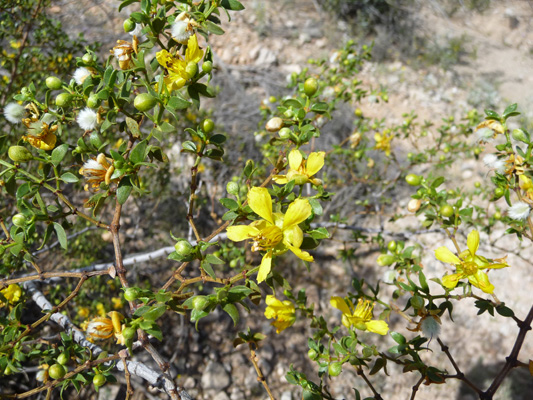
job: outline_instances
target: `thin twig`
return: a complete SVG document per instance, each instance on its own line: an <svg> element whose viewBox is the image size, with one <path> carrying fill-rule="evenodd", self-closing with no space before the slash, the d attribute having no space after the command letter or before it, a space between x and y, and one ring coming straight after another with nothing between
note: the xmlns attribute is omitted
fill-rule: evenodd
<svg viewBox="0 0 533 400"><path fill-rule="evenodd" d="M271 400L275 400L275 398L272 393L269 387L260 367L258 363L258 358L255 349L255 344L249 342L248 344L250 352L250 359L253 365L257 375L257 379L263 386L269 396Z"/></svg>

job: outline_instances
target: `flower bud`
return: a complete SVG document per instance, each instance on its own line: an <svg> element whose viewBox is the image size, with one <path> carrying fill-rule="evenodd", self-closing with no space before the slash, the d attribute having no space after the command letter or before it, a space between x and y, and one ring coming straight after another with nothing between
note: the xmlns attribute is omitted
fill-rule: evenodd
<svg viewBox="0 0 533 400"><path fill-rule="evenodd" d="M192 251L193 250L193 246L186 240L181 240L176 243L174 247L177 254L183 257L184 257L188 256Z"/></svg>
<svg viewBox="0 0 533 400"><path fill-rule="evenodd" d="M335 362L330 364L329 363L328 370L329 375L334 377L340 375L340 374L342 371L342 363L339 362Z"/></svg>
<svg viewBox="0 0 533 400"><path fill-rule="evenodd" d="M134 30L136 26L135 22L130 18L129 18L125 20L123 24L123 28L126 33L130 32Z"/></svg>
<svg viewBox="0 0 533 400"><path fill-rule="evenodd" d="M408 202L407 209L408 211L414 213L420 209L421 203L422 203L420 199L412 199Z"/></svg>
<svg viewBox="0 0 533 400"><path fill-rule="evenodd" d="M193 308L198 311L200 311L204 310L209 303L209 300L204 296L199 295L194 298L192 302Z"/></svg>
<svg viewBox="0 0 533 400"><path fill-rule="evenodd" d="M136 331L133 327L126 327L122 332L122 336L127 340L133 339L135 337Z"/></svg>
<svg viewBox="0 0 533 400"><path fill-rule="evenodd" d="M232 181L227 183L226 189L229 194L236 195L239 193L239 187L238 183Z"/></svg>
<svg viewBox="0 0 533 400"><path fill-rule="evenodd" d="M206 133L211 133L214 129L214 123L212 119L205 119L202 123L202 130Z"/></svg>
<svg viewBox="0 0 533 400"><path fill-rule="evenodd" d="M311 97L317 92L318 88L318 83L316 79L314 78L308 78L304 83L304 93L309 97Z"/></svg>
<svg viewBox="0 0 533 400"><path fill-rule="evenodd" d="M94 62L94 58L92 54L88 53L87 53L82 57L82 61L86 64L92 64Z"/></svg>
<svg viewBox="0 0 533 400"><path fill-rule="evenodd" d="M392 255L386 254L382 254L377 258L376 263L380 266L388 266L392 265L395 261L395 257Z"/></svg>
<svg viewBox="0 0 533 400"><path fill-rule="evenodd" d="M157 103L157 99L155 97L148 93L140 93L142 94L137 95L134 100L134 107L138 110L142 112L148 111L153 108L156 104Z"/></svg>
<svg viewBox="0 0 533 400"><path fill-rule="evenodd" d="M202 71L206 73L211 73L212 69L213 69L213 65L211 61L205 61L202 65Z"/></svg>
<svg viewBox="0 0 533 400"><path fill-rule="evenodd" d="M197 75L198 71L198 66L196 62L191 61L191 62L188 63L185 69L185 71L189 79L191 79L195 77Z"/></svg>
<svg viewBox="0 0 533 400"><path fill-rule="evenodd" d="M17 213L19 214L15 214L12 218L12 224L18 227L23 227L26 225L27 219L23 214Z"/></svg>
<svg viewBox="0 0 533 400"><path fill-rule="evenodd" d="M102 386L106 383L106 379L104 375L99 373L93 377L93 384L95 387L99 387Z"/></svg>
<svg viewBox="0 0 533 400"><path fill-rule="evenodd" d="M514 129L512 132L512 137L514 140L526 143L529 143L529 141L526 134L525 133L522 129Z"/></svg>
<svg viewBox="0 0 533 400"><path fill-rule="evenodd" d="M69 105L71 101L72 97L70 94L66 93L61 93L57 95L55 99L55 104L59 107L64 107Z"/></svg>
<svg viewBox="0 0 533 400"><path fill-rule="evenodd" d="M29 161L33 159L33 156L30 151L23 146L11 146L8 150L8 155L11 160L15 162L25 162Z"/></svg>
<svg viewBox="0 0 533 400"><path fill-rule="evenodd" d="M286 127L284 127L279 130L278 134L280 138L285 140L290 138L292 133L291 129Z"/></svg>
<svg viewBox="0 0 533 400"><path fill-rule="evenodd" d="M360 108L356 108L354 112L355 116L359 118L361 118L363 115L363 113L361 109Z"/></svg>
<svg viewBox="0 0 533 400"><path fill-rule="evenodd" d="M132 301L138 298L139 296L139 290L136 288L127 288L124 293L124 296L125 300L130 301Z"/></svg>
<svg viewBox="0 0 533 400"><path fill-rule="evenodd" d="M267 131L272 132L276 132L280 130L283 126L283 121L282 119L278 117L273 117L275 118L272 118L266 123L265 128Z"/></svg>
<svg viewBox="0 0 533 400"><path fill-rule="evenodd" d="M98 107L99 101L99 100L96 94L94 94L90 96L89 97L87 100L87 104L86 102L87 107L94 109Z"/></svg>
<svg viewBox="0 0 533 400"><path fill-rule="evenodd" d="M58 356L57 361L58 363L62 365L66 365L68 363L69 359L68 355L66 353L62 353Z"/></svg>

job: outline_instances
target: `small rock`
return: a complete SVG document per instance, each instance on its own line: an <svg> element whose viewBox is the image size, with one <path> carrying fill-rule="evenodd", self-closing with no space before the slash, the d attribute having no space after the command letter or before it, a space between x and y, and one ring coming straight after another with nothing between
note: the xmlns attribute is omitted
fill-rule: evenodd
<svg viewBox="0 0 533 400"><path fill-rule="evenodd" d="M212 400L230 400L230 397L224 392L220 392L212 398L214 399Z"/></svg>
<svg viewBox="0 0 533 400"><path fill-rule="evenodd" d="M276 63L277 59L276 55L272 51L264 47L260 49L260 50L255 61L255 65L264 67L269 66Z"/></svg>
<svg viewBox="0 0 533 400"><path fill-rule="evenodd" d="M208 389L221 390L226 388L230 385L231 381L230 375L228 373L225 369L223 365L217 362L210 361L207 366L203 375L201 379L201 385L204 390Z"/></svg>
<svg viewBox="0 0 533 400"><path fill-rule="evenodd" d="M290 391L286 391L281 394L280 400L292 400L292 395Z"/></svg>

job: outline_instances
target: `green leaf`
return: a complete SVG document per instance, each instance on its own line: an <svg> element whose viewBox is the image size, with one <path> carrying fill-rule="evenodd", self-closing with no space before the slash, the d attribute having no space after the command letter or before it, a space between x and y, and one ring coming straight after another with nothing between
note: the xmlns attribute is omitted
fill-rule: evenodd
<svg viewBox="0 0 533 400"><path fill-rule="evenodd" d="M513 317L514 315L514 314L513 310L501 304L500 306L496 307L496 309L497 313L505 317Z"/></svg>
<svg viewBox="0 0 533 400"><path fill-rule="evenodd" d="M328 103L322 102L320 102L313 104L309 110L318 114L322 114L327 112L329 108L329 107Z"/></svg>
<svg viewBox="0 0 533 400"><path fill-rule="evenodd" d="M303 104L299 101L296 99L288 99L283 101L283 106L288 107L299 109L303 107Z"/></svg>
<svg viewBox="0 0 533 400"><path fill-rule="evenodd" d="M137 144L131 152L130 155L130 161L134 164L144 161L146 154L147 142L144 140Z"/></svg>
<svg viewBox="0 0 533 400"><path fill-rule="evenodd" d="M216 279L216 275L210 263L205 261L202 261L201 266L203 269L211 278Z"/></svg>
<svg viewBox="0 0 533 400"><path fill-rule="evenodd" d="M484 111L486 115L492 119L494 119L499 120L500 118L499 114L494 111L489 109L485 109Z"/></svg>
<svg viewBox="0 0 533 400"><path fill-rule="evenodd" d="M159 304L155 306L153 306L151 310L143 314L143 317L145 320L154 321L161 317L165 312L167 308L168 307L164 304Z"/></svg>
<svg viewBox="0 0 533 400"><path fill-rule="evenodd" d="M77 176L70 172L67 172L61 175L61 180L68 183L75 183L79 181L79 179Z"/></svg>
<svg viewBox="0 0 533 400"><path fill-rule="evenodd" d="M225 262L219 258L212 254L208 254L205 259L206 261L207 262L211 264L220 265L225 264Z"/></svg>
<svg viewBox="0 0 533 400"><path fill-rule="evenodd" d="M517 108L517 103L515 103L510 105L504 110L503 115L504 118L511 114L515 112Z"/></svg>
<svg viewBox="0 0 533 400"><path fill-rule="evenodd" d="M61 161L62 161L66 154L68 150L68 144L65 143L55 148L52 152L51 157L51 161L53 165L57 167Z"/></svg>
<svg viewBox="0 0 533 400"><path fill-rule="evenodd" d="M221 2L221 6L228 10L239 11L244 9L245 8L239 1L235 0L222 0Z"/></svg>
<svg viewBox="0 0 533 400"><path fill-rule="evenodd" d="M393 339L394 340L399 344L404 344L407 342L405 337L401 334L393 331L390 334Z"/></svg>
<svg viewBox="0 0 533 400"><path fill-rule="evenodd" d="M209 138L209 142L214 144L218 144L218 145L222 144L226 141L227 137L221 134L215 134Z"/></svg>
<svg viewBox="0 0 533 400"><path fill-rule="evenodd" d="M371 370L370 369L369 375L373 375L380 371L386 364L386 360L382 358L378 358L375 363Z"/></svg>
<svg viewBox="0 0 533 400"><path fill-rule="evenodd" d="M120 204L124 204L127 200L132 190L132 184L130 180L129 176L125 176L120 182L117 189L117 199L119 203Z"/></svg>
<svg viewBox="0 0 533 400"><path fill-rule="evenodd" d="M216 35L222 35L224 34L224 30L217 25L211 21L207 20L204 24L206 30Z"/></svg>
<svg viewBox="0 0 533 400"><path fill-rule="evenodd" d="M445 180L445 178L443 177L438 177L431 183L431 187L434 188L436 188L440 186Z"/></svg>
<svg viewBox="0 0 533 400"><path fill-rule="evenodd" d="M126 117L126 124L130 132L134 138L140 138L141 136L141 134L139 128L139 124L133 119L129 117Z"/></svg>
<svg viewBox="0 0 533 400"><path fill-rule="evenodd" d="M59 223L55 222L53 223L58 239L58 240L62 248L66 250L67 248L67 236L64 229Z"/></svg>
<svg viewBox="0 0 533 400"><path fill-rule="evenodd" d="M182 143L182 152L187 152L196 153L197 149L196 145L194 142L190 141L186 141Z"/></svg>
<svg viewBox="0 0 533 400"><path fill-rule="evenodd" d="M169 100L166 107L171 109L174 110L180 110L188 108L191 104L191 103L179 96L174 96L169 99Z"/></svg>
<svg viewBox="0 0 533 400"><path fill-rule="evenodd" d="M226 208L230 210L234 211L238 210L239 206L239 203L236 201L232 199L228 198L223 198L219 200L222 205Z"/></svg>
<svg viewBox="0 0 533 400"><path fill-rule="evenodd" d="M239 321L239 313L237 307L233 304L227 303L229 304L227 304L223 306L223 310L231 317L234 323L234 327Z"/></svg>
<svg viewBox="0 0 533 400"><path fill-rule="evenodd" d="M124 0L120 5L118 9L119 12L124 8L134 3L138 2L138 0Z"/></svg>
<svg viewBox="0 0 533 400"><path fill-rule="evenodd" d="M460 210L459 215L464 216L471 217L473 213L473 208L471 207L469 208L467 208Z"/></svg>
<svg viewBox="0 0 533 400"><path fill-rule="evenodd" d="M157 324L155 324L150 327L151 328L145 329L145 332L151 335L160 341L162 341L163 337L161 330Z"/></svg>

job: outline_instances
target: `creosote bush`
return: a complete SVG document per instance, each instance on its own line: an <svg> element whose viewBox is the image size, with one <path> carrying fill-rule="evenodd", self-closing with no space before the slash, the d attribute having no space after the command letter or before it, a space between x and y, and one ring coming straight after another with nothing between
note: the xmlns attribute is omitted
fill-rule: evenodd
<svg viewBox="0 0 533 400"><path fill-rule="evenodd" d="M278 396L278 383L261 370L256 351L261 344L290 334L295 324L306 328L308 350L306 360L315 367L313 377L290 365L285 378L304 399L335 399L335 387L349 368L359 376L351 382L356 398L386 398L375 381L386 380L392 364L407 374L414 399L422 386L462 380L482 399L492 399L512 368L533 368L521 349L533 319L533 306L527 315L517 315L504 301L510 295L493 284L492 276L513 273L505 253L490 259L482 245L486 233L504 227L508 239L533 240L532 142L528 131L507 125L519 114L515 103L501 112L469 110L461 121L448 116L420 123L415 112L405 114L401 125L368 118L359 106L364 99L377 103L389 101L385 88L368 88L357 76L371 56L371 48L349 41L329 58L311 60L308 67L290 76L290 96L272 96L259 107L264 120L254 139L262 159L256 160L226 152L232 139L199 107L205 99L218 96L212 81L218 65L209 45L210 35L224 35L220 17L245 9L238 0L198 1L122 1L120 9L133 4L138 7L123 24L132 39L119 41L104 61L90 48L77 56L68 77L51 72L17 87L3 105L6 128L0 140L1 236L0 325L0 373L2 398L22 398L41 393L92 393L121 379L130 398L139 384L130 378L134 375L172 399L190 399L189 388L181 386L161 348L174 339L161 321L176 313L202 330L202 319L222 311L241 331L224 338L237 349L247 348L259 382L270 399ZM515 321L515 343L488 387L478 387L453 358L462 350L441 340L441 327L470 306L463 300L472 298L480 320L488 314ZM374 266L380 279L365 279L355 274L331 287L325 311L312 302L308 287L295 288L295 275L326 276L328 265L320 260L324 248L332 245L339 231L352 232L337 256L349 264L357 261L360 244L371 244L381 249ZM171 200L176 208L186 204L173 231L165 233L165 243L142 254L128 255L131 236L121 235L126 218L145 218L151 227L158 222L142 206L160 195L152 181L187 182L187 192ZM423 266L424 248L412 240L414 232L387 233L378 220L385 216L398 225L409 215L418 215L422 233L437 229L449 238L451 245L430 248L431 263L446 265L448 273L435 273ZM483 161L490 179L472 189L456 188L445 177L444 169L463 158ZM202 190L202 175L225 165L227 158L244 160L228 180ZM324 135L340 106L353 108L353 131ZM145 280L138 280L131 265L165 256L164 269ZM169 167L168 148L177 141L187 167L177 171ZM259 309L274 329L260 332L250 317ZM106 236L114 261L94 264ZM431 357L430 341L436 342L453 369ZM411 199L400 213L395 198L408 192Z"/></svg>

